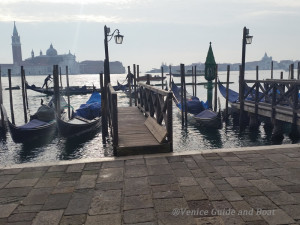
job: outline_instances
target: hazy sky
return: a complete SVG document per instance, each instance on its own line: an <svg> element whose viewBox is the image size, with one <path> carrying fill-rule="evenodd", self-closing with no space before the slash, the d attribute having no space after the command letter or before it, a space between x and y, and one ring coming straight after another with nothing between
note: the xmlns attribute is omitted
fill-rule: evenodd
<svg viewBox="0 0 300 225"><path fill-rule="evenodd" d="M42 49L44 55L52 42L59 54L68 53L69 50L76 55L78 60L104 60L104 27L105 23L113 31L117 27L124 36L124 44L116 45L113 40L109 44L110 61L122 61L124 66L139 64L142 71L160 66L162 62L175 65L182 63L205 62L210 40L217 63L232 63L241 61L242 37L242 31L244 26L250 29L250 34L254 36L252 45L247 45L246 61L260 60L266 51L276 62L285 59L300 60L300 31L299 27L300 19L300 0L144 0L0 0L0 63L12 63L11 37L13 29L13 21L16 21L17 29L21 38L23 59L30 57L32 48L37 56Z"/></svg>

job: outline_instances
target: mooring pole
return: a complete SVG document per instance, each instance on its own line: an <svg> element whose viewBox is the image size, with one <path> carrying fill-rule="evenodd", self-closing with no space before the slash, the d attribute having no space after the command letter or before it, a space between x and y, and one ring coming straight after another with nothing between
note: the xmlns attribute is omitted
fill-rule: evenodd
<svg viewBox="0 0 300 225"><path fill-rule="evenodd" d="M23 107L24 115L24 120L26 124L28 122L27 113L26 101L25 96L25 87L24 74L25 72L23 66L21 66L21 78L22 94Z"/></svg>
<svg viewBox="0 0 300 225"><path fill-rule="evenodd" d="M0 105L1 119L1 124L4 129L4 116L3 114L1 105L3 104L2 85L2 80L1 75L2 77L1 70L1 65L0 68Z"/></svg>
<svg viewBox="0 0 300 225"><path fill-rule="evenodd" d="M128 66L128 81L129 95L129 101L130 99L129 104L131 108L132 105L132 97L131 82L131 75L130 66Z"/></svg>
<svg viewBox="0 0 300 225"><path fill-rule="evenodd" d="M145 75L147 76L146 79L147 79L146 84L149 85L150 85L150 74Z"/></svg>
<svg viewBox="0 0 300 225"><path fill-rule="evenodd" d="M194 95L196 98L197 94L197 75L196 64L194 67L194 72L195 80L194 78L195 82L195 95Z"/></svg>
<svg viewBox="0 0 300 225"><path fill-rule="evenodd" d="M62 82L62 78L61 67L59 67L60 83L61 90L63 87Z"/></svg>
<svg viewBox="0 0 300 225"><path fill-rule="evenodd" d="M184 126L185 119L184 118L184 109L183 111L184 105L184 85L183 81L184 75L184 65L182 64L180 64L181 80L181 97L180 101L181 105L181 112L182 122L182 126Z"/></svg>
<svg viewBox="0 0 300 225"><path fill-rule="evenodd" d="M61 111L60 108L60 95L59 90L60 92L59 84L59 80L58 65L54 65L53 68L53 76L54 90L55 106L57 116L60 118Z"/></svg>
<svg viewBox="0 0 300 225"><path fill-rule="evenodd" d="M12 91L11 86L12 88L11 79L11 69L8 69L8 73L9 87L10 104L11 116L12 124L16 125L15 124L15 120L14 116L13 103Z"/></svg>
<svg viewBox="0 0 300 225"><path fill-rule="evenodd" d="M71 118L70 107L71 107L70 104L70 96L69 81L68 70L68 66L66 66L66 76L67 90L67 94L68 108L68 116L69 120Z"/></svg>
<svg viewBox="0 0 300 225"><path fill-rule="evenodd" d="M297 72L298 70L297 78L299 81L300 77L300 62L298 62L298 67Z"/></svg>
<svg viewBox="0 0 300 225"><path fill-rule="evenodd" d="M256 83L255 98L255 122L257 126L258 122L258 108L259 100L258 102L259 98L259 68L260 67L256 66Z"/></svg>
<svg viewBox="0 0 300 225"><path fill-rule="evenodd" d="M162 65L161 68L161 80L162 84L161 82L162 88L163 90L164 88L164 70Z"/></svg>
<svg viewBox="0 0 300 225"><path fill-rule="evenodd" d="M228 118L228 105L229 91L229 87L230 71L230 65L227 65L227 74L226 89L226 97L225 112L225 120L229 119Z"/></svg>
<svg viewBox="0 0 300 225"><path fill-rule="evenodd" d="M136 66L137 65L133 64L134 78L134 94L135 102L135 106L137 106L137 81L136 76L137 78L136 73Z"/></svg>
<svg viewBox="0 0 300 225"><path fill-rule="evenodd" d="M194 89L194 68L192 65L192 95L195 96Z"/></svg>
<svg viewBox="0 0 300 225"><path fill-rule="evenodd" d="M216 71L215 82L214 87L215 91L214 89L214 96L215 94L214 99L214 111L217 112L217 86L218 72L218 65L216 65Z"/></svg>
<svg viewBox="0 0 300 225"><path fill-rule="evenodd" d="M104 98L105 95L104 94L105 89L103 83L103 73L100 73L100 83L101 99L101 114L103 113L105 109L104 110L104 106L103 102L105 101ZM102 126L102 143L105 144L106 144L106 133L105 133L106 131L104 126ZM101 118L102 124L105 124L105 118L102 116Z"/></svg>
<svg viewBox="0 0 300 225"><path fill-rule="evenodd" d="M271 79L273 79L273 60L271 63Z"/></svg>
<svg viewBox="0 0 300 225"><path fill-rule="evenodd" d="M169 88L171 89L172 73L171 70L172 69L170 64L169 66Z"/></svg>
<svg viewBox="0 0 300 225"><path fill-rule="evenodd" d="M29 109L28 103L27 88L27 84L25 70L24 71L23 75L24 85L24 89L25 99L27 110Z"/></svg>
<svg viewBox="0 0 300 225"><path fill-rule="evenodd" d="M291 64L291 79L294 79L294 64Z"/></svg>

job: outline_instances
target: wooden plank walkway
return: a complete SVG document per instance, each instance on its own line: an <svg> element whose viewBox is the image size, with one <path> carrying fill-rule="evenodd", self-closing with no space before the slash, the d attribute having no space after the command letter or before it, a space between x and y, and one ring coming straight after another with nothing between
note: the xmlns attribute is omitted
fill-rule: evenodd
<svg viewBox="0 0 300 225"><path fill-rule="evenodd" d="M169 144L160 144L152 134L149 130L144 123L147 119L140 110L136 107L118 107L118 129L119 143L117 149L117 155L124 155L141 154L156 153L169 152Z"/></svg>

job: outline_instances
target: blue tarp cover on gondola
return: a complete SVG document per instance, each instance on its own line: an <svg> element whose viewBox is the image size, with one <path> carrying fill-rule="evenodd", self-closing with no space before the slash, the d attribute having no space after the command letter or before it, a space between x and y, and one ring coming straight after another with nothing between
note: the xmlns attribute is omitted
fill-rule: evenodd
<svg viewBox="0 0 300 225"><path fill-rule="evenodd" d="M17 128L24 130L30 129L37 128L39 127L42 126L49 124L50 123L42 121L40 120L34 119L32 120L26 124Z"/></svg>
<svg viewBox="0 0 300 225"><path fill-rule="evenodd" d="M77 109L74 115L75 116L79 116L89 120L91 120L97 117L100 117L101 115L101 96L98 92L94 92L86 103L87 104L82 104L79 109Z"/></svg>

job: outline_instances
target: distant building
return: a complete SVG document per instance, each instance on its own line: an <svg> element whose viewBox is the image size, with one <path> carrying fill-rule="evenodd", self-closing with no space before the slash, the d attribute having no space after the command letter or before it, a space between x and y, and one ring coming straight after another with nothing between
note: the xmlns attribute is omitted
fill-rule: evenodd
<svg viewBox="0 0 300 225"><path fill-rule="evenodd" d="M12 75L20 75L20 66L24 66L24 69L27 75L44 75L51 74L53 70L53 65L58 65L61 69L62 73L65 74L66 72L66 66L68 66L68 70L69 74L95 74L99 73L103 71L103 61L84 61L80 63L76 61L76 56L70 52L70 50L68 54L58 54L57 50L53 47L52 42L47 50L45 56L40 49L39 55L35 56L33 49L31 52L31 56L23 61L22 58L22 51L21 46L20 37L17 30L15 22L14 23L13 33L12 37L12 42L13 64L0 64L2 73L3 75L7 75L8 68L12 70ZM110 62L110 73L125 73L125 69L121 62Z"/></svg>

